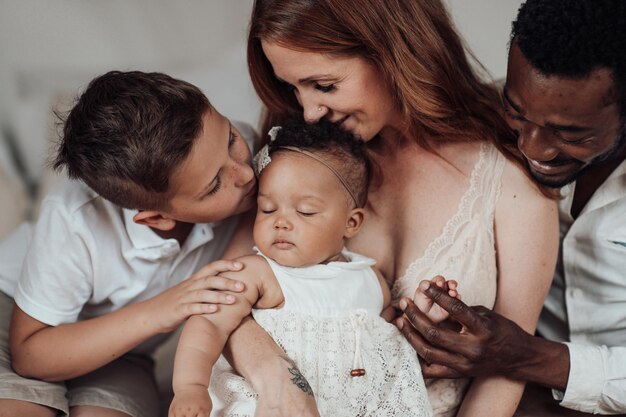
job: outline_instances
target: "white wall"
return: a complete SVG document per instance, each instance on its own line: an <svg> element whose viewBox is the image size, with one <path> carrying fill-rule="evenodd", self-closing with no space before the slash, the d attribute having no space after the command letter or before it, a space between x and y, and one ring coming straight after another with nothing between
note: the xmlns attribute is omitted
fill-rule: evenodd
<svg viewBox="0 0 626 417"><path fill-rule="evenodd" d="M160 0L0 0L0 128L12 131L24 152L28 171L31 177L37 176L48 152L49 105L59 93L74 95L94 76L112 69L161 71L190 81L202 88L216 107L227 116L256 124L260 105L249 82L245 60L245 38L252 0L187 0L183 2Z"/></svg>
<svg viewBox="0 0 626 417"><path fill-rule="evenodd" d="M491 74L496 79L505 77L509 37L512 23L523 0L444 0L447 4L458 29L464 37L470 49Z"/></svg>
<svg viewBox="0 0 626 417"><path fill-rule="evenodd" d="M195 83L205 91L215 106L225 115L257 125L260 105L249 82L245 60L245 37L252 0L188 0L181 2L162 0L0 0L0 133L10 131L24 154L29 178L37 178L47 155L50 118L49 107L59 93L74 94L94 76L111 69L133 69L163 71ZM478 57L497 78L505 75L506 49L510 24L521 1L515 0L447 0L459 28ZM8 159L0 148L0 166L7 164Z"/></svg>

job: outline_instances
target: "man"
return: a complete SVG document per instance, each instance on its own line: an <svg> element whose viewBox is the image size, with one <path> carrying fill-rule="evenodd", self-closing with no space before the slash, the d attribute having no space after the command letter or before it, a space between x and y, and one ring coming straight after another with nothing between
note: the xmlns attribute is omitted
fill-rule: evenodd
<svg viewBox="0 0 626 417"><path fill-rule="evenodd" d="M560 211L561 247L554 280L538 325L538 336L529 335L512 322L483 307L468 307L433 287L427 293L466 328L460 333L435 327L408 300L404 318L397 324L425 362L424 377L441 377L501 375L530 382L519 416L611 414L626 413L626 3L622 0L529 0L521 7L513 28L503 103L509 125L518 133L517 147L525 158L527 169L538 182L548 187L561 190ZM545 407L537 406L542 391L549 387L555 400L544 401Z"/></svg>

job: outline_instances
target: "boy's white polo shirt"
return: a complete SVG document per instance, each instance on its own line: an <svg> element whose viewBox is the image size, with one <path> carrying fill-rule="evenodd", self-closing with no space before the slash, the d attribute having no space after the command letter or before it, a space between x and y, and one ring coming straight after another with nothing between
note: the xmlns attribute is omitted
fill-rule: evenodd
<svg viewBox="0 0 626 417"><path fill-rule="evenodd" d="M146 226L136 224L131 220L137 211L123 209L105 200L81 182L63 181L44 199L23 264L21 276L13 295L17 305L30 316L51 326L97 317L117 310L129 304L149 299L189 277L200 267L221 257L237 223L237 217L217 223L195 225L182 247L175 239L163 239ZM139 351L151 350L155 343L150 343ZM0 275L6 280L6 274L0 271ZM25 241L24 237L16 236L18 240ZM9 286L4 281L3 291Z"/></svg>

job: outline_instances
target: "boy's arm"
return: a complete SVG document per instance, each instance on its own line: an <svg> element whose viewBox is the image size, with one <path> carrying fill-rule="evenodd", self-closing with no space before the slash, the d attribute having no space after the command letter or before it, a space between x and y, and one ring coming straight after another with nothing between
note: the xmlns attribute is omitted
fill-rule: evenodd
<svg viewBox="0 0 626 417"><path fill-rule="evenodd" d="M212 407L208 392L208 387L213 366L219 357L230 334L250 312L251 308L263 297L263 301L269 308L280 304L282 296L276 291L279 287L275 281L266 285L272 271L264 260L256 255L238 259L244 264L244 269L236 273L224 273L226 277L242 281L247 285L244 293L234 294L238 299L233 305L222 308L214 314L193 316L188 319L185 325L178 344L174 365L173 388L175 396L170 408L170 416L192 416L208 414ZM269 286L269 291L263 290Z"/></svg>
<svg viewBox="0 0 626 417"><path fill-rule="evenodd" d="M238 291L235 282L219 277L212 276L224 271L238 269L233 261L216 261L203 268L201 272L149 300L129 305L109 314L89 320L55 326L50 326L33 318L18 307L14 307L10 331L10 344L12 356L12 365L16 372L22 376L50 381L62 381L86 374L107 364L121 356L154 335L171 331L191 315L211 313L217 308L213 303L228 303L227 294L212 291L213 289Z"/></svg>

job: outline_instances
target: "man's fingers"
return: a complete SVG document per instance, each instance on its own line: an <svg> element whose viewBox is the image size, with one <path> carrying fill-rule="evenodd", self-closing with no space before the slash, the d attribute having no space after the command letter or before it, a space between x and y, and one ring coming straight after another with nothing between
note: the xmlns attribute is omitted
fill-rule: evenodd
<svg viewBox="0 0 626 417"><path fill-rule="evenodd" d="M444 365L434 363L430 364L423 362L421 364L422 374L424 378L458 378L463 376L453 369L448 367Z"/></svg>
<svg viewBox="0 0 626 417"><path fill-rule="evenodd" d="M430 344L422 335L413 328L406 318L402 317L395 321L396 324L400 329L403 335L416 352L426 363L430 363L443 361L443 363L454 360L451 354Z"/></svg>
<svg viewBox="0 0 626 417"><path fill-rule="evenodd" d="M470 353L467 348L467 341L468 335L459 333L455 330L444 328L431 322L429 318L419 310L412 300L406 298L402 298L400 305L405 307L403 311L409 324L431 346L444 349L448 351L460 354L466 356ZM403 331L408 331L408 329L402 329Z"/></svg>
<svg viewBox="0 0 626 417"><path fill-rule="evenodd" d="M437 355L437 351L441 351L429 343L411 325L404 317L400 317L395 322L405 338L413 348L419 357L423 359L427 363L433 363L433 355Z"/></svg>
<svg viewBox="0 0 626 417"><path fill-rule="evenodd" d="M471 333L476 330L483 328L483 318L471 308L458 298L449 296L446 292L434 285L430 285L428 289L425 290L425 294L432 299L438 305L449 313L452 319L460 323Z"/></svg>

